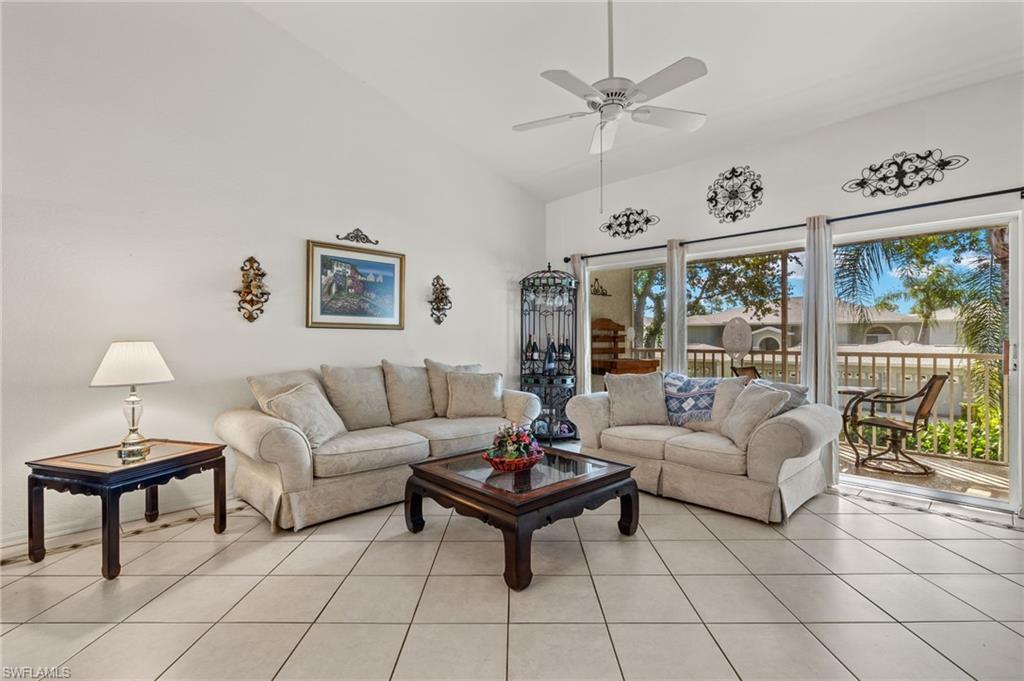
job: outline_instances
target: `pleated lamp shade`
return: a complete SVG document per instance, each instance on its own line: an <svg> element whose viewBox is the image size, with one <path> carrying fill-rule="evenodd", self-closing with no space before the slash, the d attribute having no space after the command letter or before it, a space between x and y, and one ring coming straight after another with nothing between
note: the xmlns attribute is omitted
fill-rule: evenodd
<svg viewBox="0 0 1024 681"><path fill-rule="evenodd" d="M90 383L90 387L102 387L127 386L171 382L174 378L154 343L149 341L116 341L111 344Z"/></svg>

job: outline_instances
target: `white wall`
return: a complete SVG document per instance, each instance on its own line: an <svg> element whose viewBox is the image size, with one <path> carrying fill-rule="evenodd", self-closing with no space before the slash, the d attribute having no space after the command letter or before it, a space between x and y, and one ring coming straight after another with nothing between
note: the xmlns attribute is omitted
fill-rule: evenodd
<svg viewBox="0 0 1024 681"><path fill-rule="evenodd" d="M600 215L597 189L578 194L547 204L547 257L555 262L574 252L591 253L662 244L669 238L693 239L799 223L812 214L839 216L1024 185L1022 77L1018 74L866 115L788 139L766 139L761 147L711 156L666 170L608 185L604 191L605 215ZM858 178L863 167L901 151L922 151L935 148L970 158L968 164L947 174L942 182L910 193L904 198L881 197L869 198L840 189L847 180ZM764 202L749 218L721 225L709 214L705 200L708 187L718 174L734 165L748 165L761 174L765 188ZM837 235L856 230L1021 209L1020 196L1013 195L836 224ZM597 229L610 214L626 207L645 208L662 219L645 234L629 240L613 238ZM748 240L759 245L775 240L803 240L802 231L795 230ZM664 251L654 251L653 255L591 260L592 267L641 257L664 260ZM724 247L721 243L693 246L695 253ZM606 167L615 163L614 152L605 157Z"/></svg>
<svg viewBox="0 0 1024 681"><path fill-rule="evenodd" d="M543 209L539 203L432 135L374 92L242 5L136 4L121 5L11 5L3 6L3 332L2 533L5 544L25 535L25 460L117 442L124 430L121 389L90 389L86 386L111 339L154 339L177 379L171 384L140 388L147 407L142 431L149 435L211 440L213 418L223 409L249 402L244 375L327 364L373 365L382 358L417 363L427 356L449 361L479 361L514 378L519 277L543 264ZM381 241L380 248L407 253L405 331L305 329L305 239L329 240L358 226ZM272 292L265 316L250 325L235 311L238 268L249 254L263 262ZM46 492L49 533L96 526L100 518L97 498ZM162 492L165 509L205 502L212 495L210 475L170 483ZM442 274L451 287L454 308L442 327L430 321L427 300L433 275ZM142 494L124 498L122 517L141 516Z"/></svg>

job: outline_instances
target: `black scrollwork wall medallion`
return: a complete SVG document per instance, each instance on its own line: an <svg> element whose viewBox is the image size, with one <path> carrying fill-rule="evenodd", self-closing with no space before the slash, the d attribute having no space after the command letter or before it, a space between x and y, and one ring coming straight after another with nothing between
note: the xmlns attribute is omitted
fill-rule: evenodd
<svg viewBox="0 0 1024 681"><path fill-rule="evenodd" d="M646 209L639 209L627 208L621 212L613 214L606 223L599 226L600 231L609 233L610 237L620 237L624 239L630 239L635 236L646 232L649 227L660 222L660 218L649 214Z"/></svg>
<svg viewBox="0 0 1024 681"><path fill-rule="evenodd" d="M748 165L735 166L723 172L709 185L706 199L710 214L718 219L719 223L729 222L734 223L749 216L763 202L764 188L761 175L751 170Z"/></svg>
<svg viewBox="0 0 1024 681"><path fill-rule="evenodd" d="M336 235L337 240L348 241L363 244L376 245L380 244L379 240L372 239L359 228L356 228L345 235Z"/></svg>
<svg viewBox="0 0 1024 681"><path fill-rule="evenodd" d="M441 276L437 274L432 281L432 297L430 301L431 316L435 323L439 325L443 323L448 313L452 308L452 302L450 298L450 289Z"/></svg>
<svg viewBox="0 0 1024 681"><path fill-rule="evenodd" d="M863 169L860 177L846 182L842 187L844 191L852 193L860 192L864 197L889 196L902 197L924 186L935 184L943 180L945 171L958 169L967 163L969 159L961 154L944 157L941 149L932 149L921 153L907 152L899 152L876 164L872 164Z"/></svg>

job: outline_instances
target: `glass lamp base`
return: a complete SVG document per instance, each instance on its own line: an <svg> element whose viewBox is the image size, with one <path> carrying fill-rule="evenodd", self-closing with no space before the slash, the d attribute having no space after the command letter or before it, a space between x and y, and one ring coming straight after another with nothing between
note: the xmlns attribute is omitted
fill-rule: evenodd
<svg viewBox="0 0 1024 681"><path fill-rule="evenodd" d="M145 439L136 432L129 433L124 439L118 451L118 455L123 463L131 463L144 460L150 451L150 447Z"/></svg>

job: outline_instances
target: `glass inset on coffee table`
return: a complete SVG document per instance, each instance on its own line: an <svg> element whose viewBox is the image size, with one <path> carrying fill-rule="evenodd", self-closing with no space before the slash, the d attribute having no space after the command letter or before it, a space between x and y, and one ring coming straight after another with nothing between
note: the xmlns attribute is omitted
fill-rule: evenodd
<svg viewBox="0 0 1024 681"><path fill-rule="evenodd" d="M426 496L464 516L474 517L501 530L503 534L505 550L505 581L513 589L520 590L528 586L532 578L531 549L533 532L560 519L574 517L616 498L622 500L618 528L626 536L636 533L639 514L637 485L630 475L633 467L580 455L548 449L544 458L529 470L512 473L496 472L482 457L482 451L410 465L413 472L406 485L405 510L407 528L414 533L423 530L422 498Z"/></svg>

